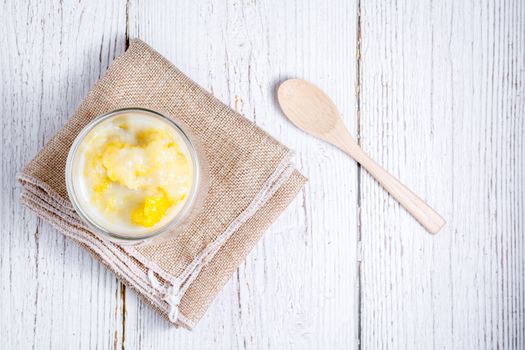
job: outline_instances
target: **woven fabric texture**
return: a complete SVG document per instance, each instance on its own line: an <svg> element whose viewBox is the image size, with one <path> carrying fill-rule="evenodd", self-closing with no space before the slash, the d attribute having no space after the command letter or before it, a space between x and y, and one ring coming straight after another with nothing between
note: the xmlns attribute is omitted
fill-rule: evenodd
<svg viewBox="0 0 525 350"><path fill-rule="evenodd" d="M289 150L251 122L216 99L183 74L168 61L140 40L133 40L128 50L113 62L104 76L99 80L67 123L22 171L18 179L23 187L22 202L65 234L73 239L111 270L125 283L174 324L190 328L201 318L216 295L264 232L302 188L306 180L293 166ZM142 107L158 111L184 124L198 141L209 166L209 188L201 209L184 228L164 239L137 246L121 246L103 239L91 232L74 211L67 194L64 174L67 155L73 141L83 127L95 117L113 110L127 107Z"/></svg>

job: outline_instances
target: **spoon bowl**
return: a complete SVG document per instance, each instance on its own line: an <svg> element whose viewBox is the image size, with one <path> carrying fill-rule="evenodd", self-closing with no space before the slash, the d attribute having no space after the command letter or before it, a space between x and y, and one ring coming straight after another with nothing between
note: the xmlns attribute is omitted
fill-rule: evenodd
<svg viewBox="0 0 525 350"><path fill-rule="evenodd" d="M300 79L292 79L284 81L279 87L277 95L279 103L285 115L294 117L289 118L297 127L309 133L321 134L328 132L334 128L339 118L339 113L336 106L326 94L316 86Z"/></svg>

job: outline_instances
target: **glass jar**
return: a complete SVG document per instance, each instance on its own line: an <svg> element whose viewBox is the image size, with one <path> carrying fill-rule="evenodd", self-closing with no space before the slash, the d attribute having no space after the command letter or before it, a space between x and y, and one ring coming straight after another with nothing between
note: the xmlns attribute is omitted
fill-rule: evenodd
<svg viewBox="0 0 525 350"><path fill-rule="evenodd" d="M152 110L141 108L126 108L113 111L97 117L84 127L73 142L68 155L65 172L67 191L72 204L77 213L93 232L102 237L121 244L140 244L155 238L166 237L170 234L175 234L201 209L207 190L208 169L206 160L195 138L178 122L173 118ZM129 118L139 118L132 121L145 125L154 124L158 127L162 124L162 130L170 133L176 141L180 150L185 156L192 169L192 174L188 176L192 179L190 188L184 196L184 201L180 203L174 208L166 209L164 217L157 223L151 227L112 227L109 220L104 217L94 203L86 186L86 172L87 162L85 152L89 151L90 141L110 123L118 122L116 118L129 121ZM125 170L127 165L126 160L119 159ZM141 191L139 187L133 191ZM92 172L96 169L87 169ZM126 201L121 199L121 204ZM111 123L109 127L114 127Z"/></svg>

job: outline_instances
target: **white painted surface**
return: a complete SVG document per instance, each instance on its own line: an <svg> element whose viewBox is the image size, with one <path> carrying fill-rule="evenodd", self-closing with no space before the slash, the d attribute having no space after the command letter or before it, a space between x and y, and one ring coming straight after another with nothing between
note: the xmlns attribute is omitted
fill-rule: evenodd
<svg viewBox="0 0 525 350"><path fill-rule="evenodd" d="M0 104L1 126L0 349L74 349L268 348L272 349L425 348L525 348L525 142L525 4L516 0L494 5L492 1L360 1L211 1L150 2L123 0L107 2L7 1L0 4ZM15 174L62 125L115 56L124 51L126 36L142 38L177 65L182 71L297 152L297 165L311 179L305 189L272 227L217 298L195 331L175 330L88 255L19 205ZM296 130L283 118L275 104L274 85L289 77L301 77L316 83L332 96L353 134L359 133L363 148L439 211L449 223L439 235L430 236L364 172L340 152Z"/></svg>

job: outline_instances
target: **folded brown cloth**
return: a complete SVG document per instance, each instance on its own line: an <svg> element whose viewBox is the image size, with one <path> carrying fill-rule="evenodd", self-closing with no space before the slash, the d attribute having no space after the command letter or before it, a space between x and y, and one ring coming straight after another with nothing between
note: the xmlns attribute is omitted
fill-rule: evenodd
<svg viewBox="0 0 525 350"><path fill-rule="evenodd" d="M163 57L141 41L134 40L127 51L113 62L104 77L97 82L70 120L23 170L18 179L23 186L22 202L45 220L57 227L62 233L76 241L175 325L191 329L202 316L214 298L262 235L263 231L273 222L302 188L306 180L292 165L290 151L251 122L216 99L183 74ZM209 165L209 190L202 209L182 231L165 239L136 246L119 245L105 240L91 232L75 212L67 195L64 170L68 151L73 141L82 128L94 118L109 111L126 107L144 107L177 117L187 126L200 143Z"/></svg>

